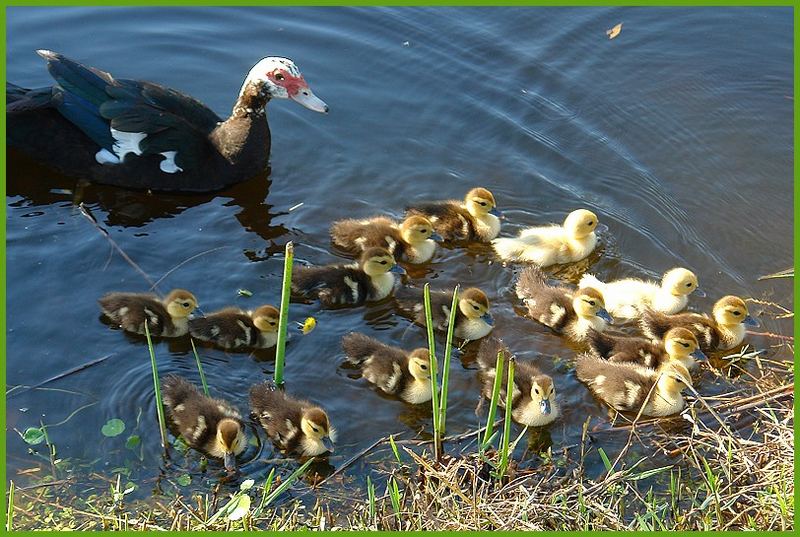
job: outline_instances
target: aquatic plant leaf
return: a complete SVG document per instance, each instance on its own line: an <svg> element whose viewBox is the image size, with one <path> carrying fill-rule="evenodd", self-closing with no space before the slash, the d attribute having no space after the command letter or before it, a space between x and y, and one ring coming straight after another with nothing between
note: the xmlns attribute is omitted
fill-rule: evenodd
<svg viewBox="0 0 800 537"><path fill-rule="evenodd" d="M250 297L253 295L253 292L249 290L244 288L241 288L237 290L237 292L239 296Z"/></svg>
<svg viewBox="0 0 800 537"><path fill-rule="evenodd" d="M41 443L45 440L45 433L43 428L28 427L30 428L26 429L22 435L23 440L30 445L37 445Z"/></svg>
<svg viewBox="0 0 800 537"><path fill-rule="evenodd" d="M619 35L621 31L622 27L622 23L619 23L612 28L606 31L607 35L608 35L609 39L613 39Z"/></svg>
<svg viewBox="0 0 800 537"><path fill-rule="evenodd" d="M255 483L256 482L252 479L247 479L240 484L240 490L242 491L246 491L253 487Z"/></svg>
<svg viewBox="0 0 800 537"><path fill-rule="evenodd" d="M190 483L191 485L191 476L187 474L181 474L176 480L179 485L184 487L189 485Z"/></svg>
<svg viewBox="0 0 800 537"><path fill-rule="evenodd" d="M128 438L125 445L127 449L129 449L133 450L140 445L141 441L141 438L137 435L132 435L128 437Z"/></svg>
<svg viewBox="0 0 800 537"><path fill-rule="evenodd" d="M230 513L226 516L226 520L230 521L239 520L241 519L249 513L251 501L249 495L243 494L237 498L235 503L231 507Z"/></svg>
<svg viewBox="0 0 800 537"><path fill-rule="evenodd" d="M121 419L113 418L108 420L101 430L102 434L107 437L115 437L121 434L125 429L125 423Z"/></svg>

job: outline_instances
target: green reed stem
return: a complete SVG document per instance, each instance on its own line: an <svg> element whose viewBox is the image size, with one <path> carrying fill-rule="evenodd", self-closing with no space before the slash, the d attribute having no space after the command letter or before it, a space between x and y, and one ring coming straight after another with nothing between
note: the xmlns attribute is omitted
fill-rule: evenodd
<svg viewBox="0 0 800 537"><path fill-rule="evenodd" d="M439 399L440 405L440 414L438 422L440 436L444 436L446 427L446 421L449 377L450 365L452 350L452 341L454 329L454 325L458 303L459 285L456 285L453 292L453 296L449 315L447 336L445 346L443 368L441 387L441 394Z"/></svg>
<svg viewBox="0 0 800 537"><path fill-rule="evenodd" d="M500 478L504 476L507 470L509 458L509 446L511 430L511 420L512 400L515 363L515 359L511 357L508 364L508 377L505 406L504 429L503 437L501 443L501 448L499 469L498 473Z"/></svg>
<svg viewBox="0 0 800 537"><path fill-rule="evenodd" d="M146 318L145 323L145 332L151 361L151 365L156 401L158 419L162 446L166 452L168 448L167 433L164 410L155 354L149 330L149 322Z"/></svg>
<svg viewBox="0 0 800 537"><path fill-rule="evenodd" d="M268 507L271 503L292 486L297 480L308 468L316 459L312 457L299 467L289 476L285 479L281 481L279 485L273 490L269 492L272 482L272 477L268 478L268 481L264 488L264 496L257 510L253 513L252 517L254 518L258 516L264 508Z"/></svg>
<svg viewBox="0 0 800 537"><path fill-rule="evenodd" d="M499 402L499 396L502 383L504 365L503 350L498 351L495 372L495 376L489 410L487 424L484 433L483 439L480 447L480 451L484 451L488 446L491 439L495 420L496 412Z"/></svg>
<svg viewBox="0 0 800 537"><path fill-rule="evenodd" d="M276 345L276 360L274 376L274 381L276 385L282 385L284 381L283 376L285 356L285 348L287 333L289 302L291 292L293 253L293 244L290 240L285 247L285 255L281 299L278 335Z"/></svg>
<svg viewBox="0 0 800 537"><path fill-rule="evenodd" d="M6 530L11 533L13 526L14 505L15 485L12 479L10 483L10 485L7 499L8 503L7 509Z"/></svg>
<svg viewBox="0 0 800 537"><path fill-rule="evenodd" d="M209 392L208 387L204 373L201 363L193 338L190 338L190 340L196 362L198 370L204 393L207 396L209 396Z"/></svg>
<svg viewBox="0 0 800 537"><path fill-rule="evenodd" d="M428 339L430 368L431 377L433 425L434 443L434 454L437 461L440 457L441 443L439 424L440 411L439 400L438 375L438 365L435 350L435 344L430 297L430 286L427 282L424 287L424 307Z"/></svg>

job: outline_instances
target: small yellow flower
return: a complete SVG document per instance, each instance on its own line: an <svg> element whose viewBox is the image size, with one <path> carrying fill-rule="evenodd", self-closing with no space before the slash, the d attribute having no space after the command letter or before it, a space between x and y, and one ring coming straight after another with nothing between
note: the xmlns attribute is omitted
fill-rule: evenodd
<svg viewBox="0 0 800 537"><path fill-rule="evenodd" d="M313 317L308 317L301 326L302 331L304 335L305 335L313 331L316 326L316 319Z"/></svg>

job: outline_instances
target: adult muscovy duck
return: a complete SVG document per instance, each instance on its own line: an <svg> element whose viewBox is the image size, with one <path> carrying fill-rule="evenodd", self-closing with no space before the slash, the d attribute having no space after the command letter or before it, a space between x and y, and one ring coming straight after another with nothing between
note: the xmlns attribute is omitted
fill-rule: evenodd
<svg viewBox="0 0 800 537"><path fill-rule="evenodd" d="M52 51L38 50L38 54L47 60L47 69L58 84L47 88L27 89L7 82L7 139L9 145L66 174L84 178L92 182L159 191L213 191L250 178L267 168L270 149L270 133L264 108L272 98L291 99L314 111L326 113L329 107L314 95L295 64L289 58L264 57L250 71L245 79L230 117L225 121L197 100L178 91L150 82L114 78L109 73L80 64Z"/></svg>

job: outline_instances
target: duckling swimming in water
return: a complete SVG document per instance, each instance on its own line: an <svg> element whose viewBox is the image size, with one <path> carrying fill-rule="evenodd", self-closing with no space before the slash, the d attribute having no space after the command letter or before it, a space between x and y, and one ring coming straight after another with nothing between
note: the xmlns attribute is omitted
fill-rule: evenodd
<svg viewBox="0 0 800 537"><path fill-rule="evenodd" d="M182 337L188 332L188 317L198 305L198 301L191 292L180 289L174 289L162 301L155 295L147 293L134 293L114 292L106 294L98 300L103 314L125 331L145 335L145 321L147 321L149 333L153 336L170 337Z"/></svg>
<svg viewBox="0 0 800 537"><path fill-rule="evenodd" d="M418 404L429 401L432 397L431 374L429 363L429 349L420 347L409 353L399 348L387 345L375 339L360 333L349 333L342 338L342 346L349 362L360 366L363 378L386 393L398 396L409 403Z"/></svg>
<svg viewBox="0 0 800 537"><path fill-rule="evenodd" d="M603 283L591 274L584 274L578 284L579 288L588 287L596 289L602 293L606 302L606 306L610 313L616 317L630 319L638 317L641 308L646 306L663 313L671 314L679 312L687 306L689 293L695 292L700 296L706 296L698 287L698 279L692 271L684 268L674 268L665 273L660 284L652 281L630 278Z"/></svg>
<svg viewBox="0 0 800 537"><path fill-rule="evenodd" d="M460 292L458 302L458 309L454 323L454 336L467 342L483 338L491 332L495 321L489 312L490 306L488 298L484 292L477 288L469 288ZM451 292L438 290L430 292L431 314L434 329L445 332L448 328L452 296ZM423 297L413 307L415 323L426 327L426 322Z"/></svg>
<svg viewBox="0 0 800 537"><path fill-rule="evenodd" d="M335 431L331 426L326 412L321 408L307 401L293 398L267 382L250 388L250 405L254 416L264 429L267 435L278 448L286 454L304 457L316 456L328 452L334 452Z"/></svg>
<svg viewBox="0 0 800 537"><path fill-rule="evenodd" d="M692 385L692 381L688 370L679 361L669 361L664 363L656 370L631 362L611 362L589 354L582 354L577 358L576 369L577 378L589 386L596 396L616 410L637 413L644 407L641 415L653 417L667 416L681 412L686 404L681 392Z"/></svg>
<svg viewBox="0 0 800 537"><path fill-rule="evenodd" d="M238 308L226 308L201 318L192 319L189 323L189 330L193 338L203 341L210 342L225 349L254 348L264 349L273 347L277 340L278 322L280 314L278 309L270 305L264 305L251 312L246 312Z"/></svg>
<svg viewBox="0 0 800 537"><path fill-rule="evenodd" d="M657 340L663 338L665 333L672 328L679 327L686 328L694 334L698 341L703 352L708 353L718 350L729 350L741 344L745 336L745 325L757 327L761 324L749 314L746 303L740 298L729 294L717 301L712 310L713 319L704 314L690 313L682 313L674 315L667 315L648 308L644 309L639 320L640 328L645 336Z"/></svg>
<svg viewBox="0 0 800 537"><path fill-rule="evenodd" d="M357 306L369 301L379 301L393 293L395 282L394 273L402 273L406 272L395 261L394 257L385 248L373 247L366 250L362 253L358 264L299 267L294 270L292 281L292 290L299 295L318 298L323 307L333 307L345 305Z"/></svg>
<svg viewBox="0 0 800 537"><path fill-rule="evenodd" d="M406 209L407 214L426 217L434 226L435 230L446 240L489 242L499 234L500 228L499 212L496 208L495 198L491 192L484 188L474 188L468 192L463 202L455 200L422 203Z"/></svg>
<svg viewBox="0 0 800 537"><path fill-rule="evenodd" d="M427 263L433 256L436 249L435 241L442 240L442 236L435 232L432 223L423 216L414 215L408 217L399 225L391 219L386 217L378 217L362 220L350 219L337 221L332 224L330 232L334 244L353 254L358 254L371 247L379 247L386 248L397 259L402 259L413 264Z"/></svg>
<svg viewBox="0 0 800 537"><path fill-rule="evenodd" d="M683 364L689 371L697 366L696 360L706 359L706 355L700 350L698 341L692 332L684 328L677 327L669 330L665 335L663 345L644 338L621 336L613 336L609 334L590 330L587 339L591 354L615 362L630 362L639 364L649 368L656 369L670 360L676 360Z"/></svg>
<svg viewBox="0 0 800 537"><path fill-rule="evenodd" d="M541 267L547 267L555 264L572 263L586 258L595 248L597 240L595 231L598 223L597 216L592 212L584 209L580 209L570 213L566 218L563 225L554 225L534 227L523 229L516 238L499 238L492 241L494 248L503 261L519 261L535 263Z"/></svg>
<svg viewBox="0 0 800 537"><path fill-rule="evenodd" d="M167 416L177 431L189 446L211 457L222 459L227 470L231 471L236 469L236 457L246 449L248 441L241 415L238 410L225 400L212 398L204 395L189 381L177 375L170 375L165 378L162 385L163 403L167 410Z"/></svg>
<svg viewBox="0 0 800 537"><path fill-rule="evenodd" d="M546 425L554 421L560 414L552 378L548 375L542 373L529 361L515 361L514 390L511 397L511 410L514 421L523 425L534 427ZM501 340L495 337L489 337L481 342L477 357L478 364L481 369L482 394L484 398L491 400L496 374L497 353L502 352L504 357L503 379L500 392L499 407L504 409L507 399L508 361L511 357L511 353Z"/></svg>
<svg viewBox="0 0 800 537"><path fill-rule="evenodd" d="M613 323L613 319L606 310L602 294L596 290L589 288L573 290L566 286L549 284L545 275L536 265L531 265L522 270L516 285L517 296L525 302L530 317L550 328L556 333L563 334L575 341L583 341L591 328L601 333L606 328L608 323Z"/></svg>

